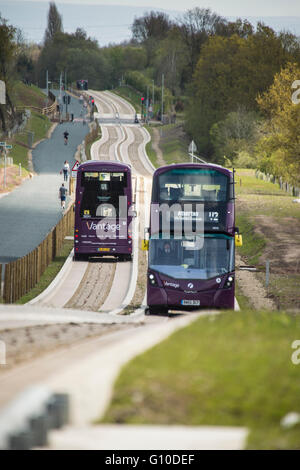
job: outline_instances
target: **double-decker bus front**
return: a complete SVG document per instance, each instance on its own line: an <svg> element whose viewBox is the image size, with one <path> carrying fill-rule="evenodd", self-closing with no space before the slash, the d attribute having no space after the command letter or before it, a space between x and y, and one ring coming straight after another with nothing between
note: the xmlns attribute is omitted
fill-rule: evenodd
<svg viewBox="0 0 300 470"><path fill-rule="evenodd" d="M131 260L132 254L132 214L132 194L131 171L129 165L113 162L88 161L78 167L76 192L75 211L74 254L75 261L90 256L116 256L125 260Z"/></svg>
<svg viewBox="0 0 300 470"><path fill-rule="evenodd" d="M156 171L153 179L152 208L158 206L153 212L160 212L158 223L154 224L152 219L150 224L148 277L147 288L147 301L150 313L160 312L170 309L217 308L234 308L235 246L234 206L234 188L233 173L216 165L180 164L161 168ZM164 232L165 218L170 224L168 233ZM176 221L183 222L179 232L175 230ZM186 221L190 221L189 230L184 229ZM160 209L167 204L168 211ZM203 223L199 225L195 224L198 219Z"/></svg>

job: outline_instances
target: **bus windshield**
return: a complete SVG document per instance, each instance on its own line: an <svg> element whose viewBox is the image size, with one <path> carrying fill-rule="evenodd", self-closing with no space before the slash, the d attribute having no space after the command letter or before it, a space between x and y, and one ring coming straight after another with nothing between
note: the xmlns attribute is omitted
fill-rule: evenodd
<svg viewBox="0 0 300 470"><path fill-rule="evenodd" d="M118 217L119 213L119 197L125 195L125 190L127 186L127 174L123 172L106 172L84 171L81 177L81 186L83 190L82 199L80 209L80 217L85 218L89 218Z"/></svg>
<svg viewBox="0 0 300 470"><path fill-rule="evenodd" d="M229 197L229 177L219 171L213 169L189 168L175 168L164 172L157 177L157 185L155 189L158 202L166 202L171 201L172 203L180 201L200 201L223 202L228 201Z"/></svg>
<svg viewBox="0 0 300 470"><path fill-rule="evenodd" d="M224 235L207 234L201 237L198 236L193 239L188 238L176 239L163 239L159 236L150 238L149 245L149 268L173 278L178 279L196 279L207 280L230 272L234 270L234 238Z"/></svg>

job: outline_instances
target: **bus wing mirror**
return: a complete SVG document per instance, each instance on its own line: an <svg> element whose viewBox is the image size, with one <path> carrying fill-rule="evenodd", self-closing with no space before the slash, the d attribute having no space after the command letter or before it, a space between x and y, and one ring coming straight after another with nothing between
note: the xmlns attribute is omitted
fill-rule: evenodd
<svg viewBox="0 0 300 470"><path fill-rule="evenodd" d="M241 234L236 234L235 237L235 246L237 247L241 247L243 245L242 236Z"/></svg>
<svg viewBox="0 0 300 470"><path fill-rule="evenodd" d="M137 211L133 210L133 212L132 210L130 215L134 218L138 217L137 216Z"/></svg>
<svg viewBox="0 0 300 470"><path fill-rule="evenodd" d="M144 251L148 251L149 249L149 240L144 240L146 239L142 240L142 250Z"/></svg>

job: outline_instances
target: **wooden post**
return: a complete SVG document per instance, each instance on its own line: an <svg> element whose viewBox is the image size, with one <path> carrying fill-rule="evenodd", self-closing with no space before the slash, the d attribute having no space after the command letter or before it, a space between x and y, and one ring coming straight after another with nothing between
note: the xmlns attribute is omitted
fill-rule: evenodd
<svg viewBox="0 0 300 470"><path fill-rule="evenodd" d="M9 294L10 276L10 263L8 263L7 265L6 263L5 270L4 285L3 298L5 303L9 303Z"/></svg>

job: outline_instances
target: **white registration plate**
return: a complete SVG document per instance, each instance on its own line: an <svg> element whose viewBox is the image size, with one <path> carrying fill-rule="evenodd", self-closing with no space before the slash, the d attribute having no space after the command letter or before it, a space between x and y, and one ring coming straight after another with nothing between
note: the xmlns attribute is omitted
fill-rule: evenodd
<svg viewBox="0 0 300 470"><path fill-rule="evenodd" d="M182 300L181 303L181 305L186 306L200 306L200 300Z"/></svg>

